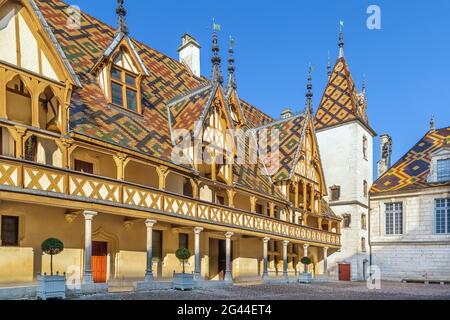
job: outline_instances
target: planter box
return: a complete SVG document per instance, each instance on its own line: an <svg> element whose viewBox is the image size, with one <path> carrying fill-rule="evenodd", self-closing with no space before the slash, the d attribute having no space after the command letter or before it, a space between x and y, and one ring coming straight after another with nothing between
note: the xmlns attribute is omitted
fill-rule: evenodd
<svg viewBox="0 0 450 320"><path fill-rule="evenodd" d="M66 299L66 276L44 276L37 276L37 298L42 300L53 299Z"/></svg>
<svg viewBox="0 0 450 320"><path fill-rule="evenodd" d="M173 281L173 286L175 290L180 290L184 291L189 290L193 290L194 288L194 275L192 274L174 274Z"/></svg>
<svg viewBox="0 0 450 320"><path fill-rule="evenodd" d="M312 275L311 273L301 273L299 276L298 282L300 283L307 284L311 284L313 280Z"/></svg>

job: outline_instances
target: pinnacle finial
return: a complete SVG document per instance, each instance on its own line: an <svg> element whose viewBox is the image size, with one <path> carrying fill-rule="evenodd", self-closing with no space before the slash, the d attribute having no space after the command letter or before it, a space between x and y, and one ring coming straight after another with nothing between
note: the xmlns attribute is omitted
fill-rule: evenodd
<svg viewBox="0 0 450 320"><path fill-rule="evenodd" d="M124 5L124 0L118 0L118 5L116 11L116 13L118 17L118 31L126 35L130 34L129 33L129 30L126 21L126 16L127 12Z"/></svg>
<svg viewBox="0 0 450 320"><path fill-rule="evenodd" d="M332 75L332 69L331 62L330 53L328 50L328 60L327 69L328 73L326 74L328 74L328 78L330 79Z"/></svg>
<svg viewBox="0 0 450 320"><path fill-rule="evenodd" d="M430 131L435 131L436 129L435 121L435 117L433 115L430 122Z"/></svg>
<svg viewBox="0 0 450 320"><path fill-rule="evenodd" d="M339 44L339 54L338 58L343 58L344 56L344 37L343 35L344 21L340 21L340 27Z"/></svg>
<svg viewBox="0 0 450 320"><path fill-rule="evenodd" d="M223 83L223 80L222 75L220 69L221 57L220 59L219 53L220 49L218 43L218 36L217 31L221 31L221 27L220 25L215 23L215 19L213 19L213 37L212 56L211 61L213 65L213 69L212 80L221 84Z"/></svg>
<svg viewBox="0 0 450 320"><path fill-rule="evenodd" d="M366 75L363 75L362 91L362 93L365 97L366 96L367 84Z"/></svg>
<svg viewBox="0 0 450 320"><path fill-rule="evenodd" d="M235 41L232 36L230 36L229 49L229 57L228 61L229 63L228 70L229 72L228 87L232 89L236 89L237 87L236 81L235 78L235 68L234 49Z"/></svg>
<svg viewBox="0 0 450 320"><path fill-rule="evenodd" d="M313 88L312 79L313 81L312 75L313 71L313 67L310 65L308 69L308 76L307 91L306 95L307 101L307 109L310 114L313 114L314 110L313 109L313 104L312 99L314 95L313 92Z"/></svg>

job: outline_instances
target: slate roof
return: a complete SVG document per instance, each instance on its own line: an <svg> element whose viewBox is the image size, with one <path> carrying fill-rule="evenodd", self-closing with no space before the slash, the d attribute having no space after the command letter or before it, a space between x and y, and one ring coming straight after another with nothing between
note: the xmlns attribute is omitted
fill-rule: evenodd
<svg viewBox="0 0 450 320"><path fill-rule="evenodd" d="M356 120L360 120L368 129L374 133L370 126L366 113L366 108L365 97L359 93L354 82L347 63L345 57L342 57L337 60L327 85L319 107L316 114L316 129L319 130L339 125Z"/></svg>
<svg viewBox="0 0 450 320"><path fill-rule="evenodd" d="M450 182L439 184L431 184L427 182L430 171L432 154L436 151L445 146L450 147L450 127L428 132L419 142L382 176L375 182L371 190L371 194L376 195L382 193L389 192L408 191L444 185L450 185Z"/></svg>

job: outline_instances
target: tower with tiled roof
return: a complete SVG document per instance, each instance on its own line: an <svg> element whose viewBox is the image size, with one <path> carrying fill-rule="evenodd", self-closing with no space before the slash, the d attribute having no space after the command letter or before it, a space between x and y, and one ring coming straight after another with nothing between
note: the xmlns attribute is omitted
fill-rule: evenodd
<svg viewBox="0 0 450 320"><path fill-rule="evenodd" d="M332 278L346 280L362 280L366 275L365 270L369 260L368 251L368 235L367 226L369 201L368 196L368 189L371 185L373 180L373 139L376 134L370 125L366 112L367 105L365 83L360 93L357 89L344 53L344 35L341 27L339 38L339 54L333 69L328 62L328 82L315 118L317 135L328 189L328 199L334 212L344 218L342 231L344 244L341 252L335 254L330 257L329 265Z"/></svg>

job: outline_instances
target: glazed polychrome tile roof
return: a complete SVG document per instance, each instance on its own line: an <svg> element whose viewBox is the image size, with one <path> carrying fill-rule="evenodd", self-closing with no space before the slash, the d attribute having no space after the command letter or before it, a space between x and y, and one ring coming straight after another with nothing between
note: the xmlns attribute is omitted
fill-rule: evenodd
<svg viewBox="0 0 450 320"><path fill-rule="evenodd" d="M364 97L359 94L351 74L347 63L345 57L341 57L337 61L329 80L327 86L316 115L316 129L318 130L346 123L355 120L359 120L371 130L366 113L366 106Z"/></svg>
<svg viewBox="0 0 450 320"><path fill-rule="evenodd" d="M261 136L263 145L265 143L273 149L278 147L279 153L279 167L278 169L271 167L269 163L267 164L269 172L271 172L273 181L276 182L290 179L292 170L296 165L295 161L298 159L297 155L303 139L308 117L306 112L296 116L273 123L262 127L258 129L260 135L263 131L267 131ZM271 145L271 143L267 143L267 140L273 132L278 132L279 136L279 145Z"/></svg>
<svg viewBox="0 0 450 320"><path fill-rule="evenodd" d="M212 86L206 78L197 78L181 63L131 38L131 40L142 63L149 72L149 76L142 82L142 97L143 115L137 115L109 104L91 72L96 63L101 59L116 37L116 30L84 12L81 12L81 29L69 29L66 24L68 17L66 12L67 4L57 0L38 0L36 3L53 32L65 55L81 81L81 87L74 89L70 111L70 127L71 131L166 160L171 162L172 145L170 129L192 127L206 107L208 99L211 98ZM270 178L262 174L257 166L234 166L234 171L238 173L235 183L251 189L256 188L260 192L277 196L281 199L282 195L274 189ZM245 107L244 116L252 116L251 123L258 125L272 121L271 118L243 101ZM167 104L175 99L179 101L170 107L171 120L168 116Z"/></svg>
<svg viewBox="0 0 450 320"><path fill-rule="evenodd" d="M375 182L371 190L372 195L388 192L406 191L437 186L440 184L431 184L427 182L430 171L431 158L433 153L445 146L450 147L450 127L442 129L428 132L419 142L390 169ZM449 183L440 185L450 185Z"/></svg>

